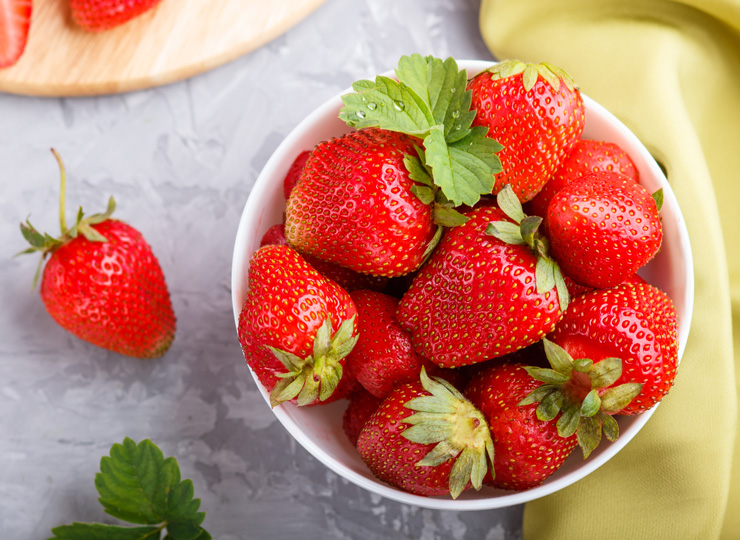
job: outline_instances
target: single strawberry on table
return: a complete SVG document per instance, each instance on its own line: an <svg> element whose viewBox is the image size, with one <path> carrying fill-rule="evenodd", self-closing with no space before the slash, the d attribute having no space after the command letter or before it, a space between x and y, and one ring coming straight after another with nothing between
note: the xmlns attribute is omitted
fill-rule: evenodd
<svg viewBox="0 0 740 540"><path fill-rule="evenodd" d="M357 441L357 448L363 461L377 478L393 486L418 495L429 496L451 495L456 499L462 491L472 487L479 490L494 458L494 449L485 417L456 389L442 378L430 378L422 368L420 380L399 386L385 399L364 425Z"/></svg>
<svg viewBox="0 0 740 540"><path fill-rule="evenodd" d="M32 0L0 0L0 68L8 67L17 63L24 51L28 37L33 9Z"/></svg>
<svg viewBox="0 0 740 540"><path fill-rule="evenodd" d="M497 64L473 77L467 86L472 92L472 109L477 110L474 125L488 127L488 136L498 141L503 147L499 154L503 170L495 175L494 194L509 183L522 202L530 201L541 189L558 168L582 135L585 123L585 108L582 97L571 77L560 68L545 63L537 64L525 63L518 60L507 60Z"/></svg>
<svg viewBox="0 0 740 540"><path fill-rule="evenodd" d="M357 311L348 293L333 281L325 278L306 262L300 254L288 246L268 245L259 249L251 258L248 274L248 292L239 316L238 335L246 360L270 395L273 407L288 400L302 406L329 402L347 396L356 382L350 371L344 368L347 356L357 342Z"/></svg>
<svg viewBox="0 0 740 540"><path fill-rule="evenodd" d="M585 176L566 186L555 195L548 206L545 221L552 256L559 264L563 273L581 285L599 288L611 287L622 282L653 258L662 245L662 226L659 214L663 190L659 190L652 196L646 188L619 173L600 172Z"/></svg>
<svg viewBox="0 0 740 540"><path fill-rule="evenodd" d="M528 213L544 218L550 201L555 194L569 184L586 175L601 172L611 172L618 173L630 178L639 183L639 172L628 154L616 143L586 139L579 139L560 167L547 182L542 189L528 204Z"/></svg>
<svg viewBox="0 0 740 540"><path fill-rule="evenodd" d="M83 29L90 32L101 32L119 26L151 10L163 0L70 0L70 9L73 22Z"/></svg>
<svg viewBox="0 0 740 540"><path fill-rule="evenodd" d="M41 298L49 314L61 326L83 340L124 355L145 358L160 357L167 351L174 339L176 322L164 276L158 261L141 233L126 223L110 218L115 206L112 196L105 213L85 217L80 208L73 228L67 228L64 207L65 203L66 175L62 162L57 153L53 151L59 163L61 174L60 212L61 236L56 238L40 233L28 222L21 224L21 231L32 246L22 253L42 252L39 272L46 259L41 280Z"/></svg>

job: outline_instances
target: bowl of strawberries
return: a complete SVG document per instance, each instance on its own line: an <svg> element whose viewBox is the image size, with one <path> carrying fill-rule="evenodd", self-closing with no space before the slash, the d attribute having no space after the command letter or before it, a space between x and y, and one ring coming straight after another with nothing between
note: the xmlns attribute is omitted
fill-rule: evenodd
<svg viewBox="0 0 740 540"><path fill-rule="evenodd" d="M236 327L248 368L267 404L291 435L326 466L359 486L396 501L436 509L477 510L515 505L550 494L584 477L611 458L640 431L670 389L688 337L693 301L692 254L683 217L663 171L640 141L615 116L580 92L566 72L549 64L444 60L413 55L401 58L394 72L358 82L314 111L289 134L264 167L247 200L236 236L232 272L232 298Z"/></svg>

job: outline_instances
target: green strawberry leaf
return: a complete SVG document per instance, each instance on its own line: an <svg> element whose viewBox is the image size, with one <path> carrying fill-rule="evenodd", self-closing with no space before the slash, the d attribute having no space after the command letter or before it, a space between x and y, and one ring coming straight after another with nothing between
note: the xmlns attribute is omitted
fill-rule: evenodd
<svg viewBox="0 0 740 540"><path fill-rule="evenodd" d="M464 224L470 219L456 210L448 206L439 205L435 205L433 212L434 212L434 222L445 227L453 227Z"/></svg>
<svg viewBox="0 0 740 540"><path fill-rule="evenodd" d="M160 539L162 527L125 527L95 523L82 523L76 522L69 525L64 525L52 529L53 536L48 540L149 540Z"/></svg>
<svg viewBox="0 0 740 540"><path fill-rule="evenodd" d="M664 198L664 196L663 189L661 188L653 193L652 192L652 197L655 201L658 212L662 209Z"/></svg>
<svg viewBox="0 0 740 540"><path fill-rule="evenodd" d="M415 182L420 183L427 187L431 188L434 184L430 171L422 164L425 159L424 150L417 146L417 150L418 156L406 155L404 157L404 163L411 179Z"/></svg>
<svg viewBox="0 0 740 540"><path fill-rule="evenodd" d="M450 144L445 140L442 131L434 128L424 140L427 164L431 167L435 184L440 187L445 196L456 205L474 205L480 199L480 195L490 193L494 185L494 174L501 171L500 161L496 153L502 148L499 143L485 136L488 129L477 125L465 137Z"/></svg>
<svg viewBox="0 0 740 540"><path fill-rule="evenodd" d="M342 96L343 106L338 117L350 126L360 129L370 127L380 127L387 130L400 132L423 138L436 123L429 107L414 91L402 84L390 78L383 76L377 76L375 81L363 80L355 82L352 86L355 93Z"/></svg>
<svg viewBox="0 0 740 540"><path fill-rule="evenodd" d="M181 481L179 467L175 458L171 457L165 459L160 449L148 439L138 444L126 437L122 444L114 444L108 456L101 458L101 471L96 475L95 484L100 496L99 500L108 514L131 523L152 525L166 522L170 534L181 540L195 540L200 534L200 525L206 515L199 511L200 499L193 499L193 489L191 480ZM172 526L177 532L169 529Z"/></svg>
<svg viewBox="0 0 740 540"><path fill-rule="evenodd" d="M424 151L419 153L420 163L408 159L406 165L414 180L428 185L428 172L421 174L421 165L431 169L433 182L454 205L474 205L482 195L492 192L494 181L493 175L501 171L500 161L496 153L502 149L501 144L485 136L488 129L481 126L471 127L476 111L471 111L472 93L466 89L467 75L451 57L446 60L416 54L400 58L396 73L397 80L378 75L374 81L362 80L353 84L354 92L341 97L344 105L338 117L354 128L376 127L404 133L423 139Z"/></svg>
<svg viewBox="0 0 740 540"><path fill-rule="evenodd" d="M154 443L147 439L138 444L126 437L122 444L113 444L109 455L101 458L101 469L94 481L100 496L99 500L108 514L130 523L149 525L144 527L127 527L95 523L81 523L77 522L52 529L53 540L160 540L162 531L167 531L166 540L211 540L211 535L201 528L206 513L199 512L200 500L193 498L192 480L181 481L179 467L174 457L164 458L162 452Z"/></svg>

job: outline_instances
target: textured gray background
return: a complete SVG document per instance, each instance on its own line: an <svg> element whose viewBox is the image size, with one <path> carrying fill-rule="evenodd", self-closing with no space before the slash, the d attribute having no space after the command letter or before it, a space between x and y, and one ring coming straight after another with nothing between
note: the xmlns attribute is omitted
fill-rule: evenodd
<svg viewBox="0 0 740 540"><path fill-rule="evenodd" d="M0 160L1 168L0 227L0 456L0 539L46 539L53 526L74 521L111 521L99 506L93 480L101 456L125 437L153 439L167 454L177 456L185 478L192 478L207 515L204 525L218 540L300 537L304 539L512 539L521 537L521 508L480 512L440 512L403 505L373 495L336 476L292 440L263 401L246 369L236 336L230 302L230 268L234 237L242 208L259 171L282 139L309 111L354 81L393 68L401 55L417 52L442 57L492 59L478 33L478 0L330 0L308 18L271 43L223 67L177 84L128 94L78 99L46 99L0 94ZM58 170L49 148L58 148L68 168L68 220L80 204L90 213L102 211L110 194L118 200L117 216L142 230L164 268L178 320L178 333L171 351L162 359L147 362L114 355L76 339L54 324L31 285L37 257L11 257L25 247L17 225L30 215L38 229L58 232Z"/></svg>

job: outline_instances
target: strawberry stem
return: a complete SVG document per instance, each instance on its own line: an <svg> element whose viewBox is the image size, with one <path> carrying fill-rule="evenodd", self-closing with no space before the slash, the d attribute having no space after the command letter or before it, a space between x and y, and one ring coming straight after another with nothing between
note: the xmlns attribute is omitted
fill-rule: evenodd
<svg viewBox="0 0 740 540"><path fill-rule="evenodd" d="M62 159L56 150L53 147L51 150L58 163L60 170L60 211L59 213L62 238L66 236L68 231L66 224L65 204L66 194L66 171Z"/></svg>

